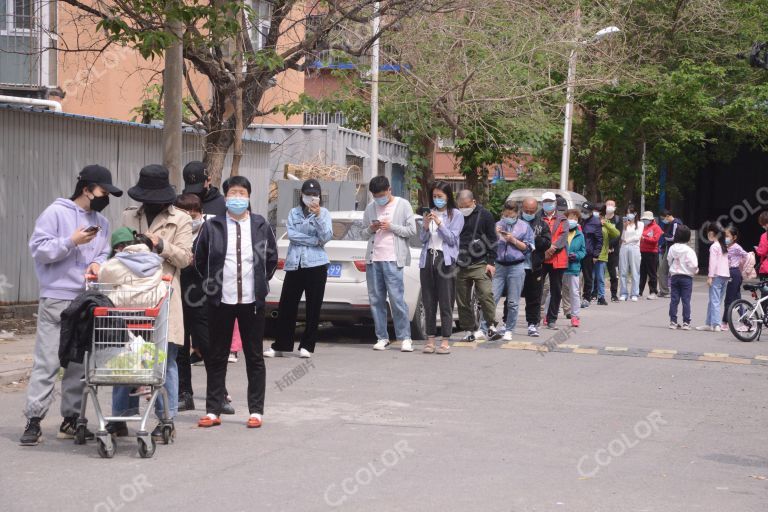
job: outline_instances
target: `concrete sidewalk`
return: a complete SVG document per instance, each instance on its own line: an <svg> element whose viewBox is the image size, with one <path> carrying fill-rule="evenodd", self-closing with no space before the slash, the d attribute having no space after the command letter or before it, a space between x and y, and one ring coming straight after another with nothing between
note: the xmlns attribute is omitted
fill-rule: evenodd
<svg viewBox="0 0 768 512"><path fill-rule="evenodd" d="M21 335L15 335L7 339L0 339L0 386L22 381L28 377L32 367L35 338L35 334L25 334Z"/></svg>

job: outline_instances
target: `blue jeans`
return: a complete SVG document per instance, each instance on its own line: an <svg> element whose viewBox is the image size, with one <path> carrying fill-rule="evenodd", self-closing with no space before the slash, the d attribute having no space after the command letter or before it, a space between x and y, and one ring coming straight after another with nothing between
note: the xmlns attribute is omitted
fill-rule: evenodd
<svg viewBox="0 0 768 512"><path fill-rule="evenodd" d="M670 279L670 294L671 292L669 311L670 321L676 323L678 318L677 313L678 305L682 300L683 320L684 323L690 324L691 320L691 299L693 280L691 276L683 275L672 275Z"/></svg>
<svg viewBox="0 0 768 512"><path fill-rule="evenodd" d="M387 306L387 296L389 299L389 306L392 312L396 340L400 341L411 338L410 321L408 307L404 298L403 268L398 268L395 262L374 262L366 266L366 276L370 307L374 321L377 340L389 340L387 327L388 323Z"/></svg>
<svg viewBox="0 0 768 512"><path fill-rule="evenodd" d="M507 318L505 327L507 332L513 332L517 322L520 299L525 278L525 271L523 263L515 265L507 266L496 264L496 271L492 281L494 304L497 304L506 291L507 301Z"/></svg>
<svg viewBox="0 0 768 512"><path fill-rule="evenodd" d="M709 299L707 311L707 318L706 325L713 326L720 325L721 321L720 307L723 300L729 277L715 276L712 280L712 284L709 290Z"/></svg>
<svg viewBox="0 0 768 512"><path fill-rule="evenodd" d="M164 386L168 394L170 419L172 419L178 414L178 399L179 389L178 370L176 359L178 349L177 345L168 342L168 348L166 362L166 378ZM139 396L129 396L131 388L126 386L114 386L112 396L112 410L114 416L128 416L138 414L139 408ZM155 411L158 418L163 418L163 402L162 395L159 394L155 403Z"/></svg>
<svg viewBox="0 0 768 512"><path fill-rule="evenodd" d="M604 280L606 267L607 263L602 261L598 261L594 264L593 281L593 285L592 296L596 296L600 298L604 299L605 295L605 284Z"/></svg>

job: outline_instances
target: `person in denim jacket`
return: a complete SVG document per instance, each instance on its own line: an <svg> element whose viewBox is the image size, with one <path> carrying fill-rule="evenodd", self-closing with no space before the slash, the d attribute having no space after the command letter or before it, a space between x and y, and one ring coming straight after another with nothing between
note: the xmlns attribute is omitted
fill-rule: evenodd
<svg viewBox="0 0 768 512"><path fill-rule="evenodd" d="M284 266L285 274L279 306L279 312L275 342L263 353L267 357L281 356L283 352L293 352L298 308L302 295L306 295L306 320L305 329L299 347L299 357L309 358L314 351L318 336L318 326L327 278L329 259L324 247L327 242L332 239L332 223L329 211L322 207L321 188L318 180L308 179L302 186L302 205L294 208L290 211L287 222L287 232L290 243Z"/></svg>

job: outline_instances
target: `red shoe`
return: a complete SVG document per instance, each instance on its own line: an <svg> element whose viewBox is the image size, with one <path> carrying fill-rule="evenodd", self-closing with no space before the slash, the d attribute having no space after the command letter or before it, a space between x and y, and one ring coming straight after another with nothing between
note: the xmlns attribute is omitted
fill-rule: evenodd
<svg viewBox="0 0 768 512"><path fill-rule="evenodd" d="M545 318L543 318L542 320L542 324L545 328L548 324L547 319Z"/></svg>
<svg viewBox="0 0 768 512"><path fill-rule="evenodd" d="M214 420L207 415L200 418L198 422L198 427L204 428L208 428L221 425L221 419L217 416Z"/></svg>
<svg viewBox="0 0 768 512"><path fill-rule="evenodd" d="M578 317L573 316L571 319L571 326L574 327L578 327L580 326L580 322Z"/></svg>
<svg viewBox="0 0 768 512"><path fill-rule="evenodd" d="M258 418L254 417L249 417L247 424L247 428L260 428L262 425L262 420Z"/></svg>

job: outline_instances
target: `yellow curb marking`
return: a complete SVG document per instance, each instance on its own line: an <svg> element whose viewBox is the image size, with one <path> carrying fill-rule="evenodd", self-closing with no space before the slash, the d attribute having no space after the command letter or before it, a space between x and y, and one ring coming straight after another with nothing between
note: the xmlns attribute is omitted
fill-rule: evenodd
<svg viewBox="0 0 768 512"><path fill-rule="evenodd" d="M509 342L502 345L501 344L501 348L508 349L522 350L529 346L533 345L532 344L531 342Z"/></svg>
<svg viewBox="0 0 768 512"><path fill-rule="evenodd" d="M596 349L585 349L577 348L573 350L573 353L584 354L598 354L598 350Z"/></svg>
<svg viewBox="0 0 768 512"><path fill-rule="evenodd" d="M559 344L558 347L568 349L578 349L580 345L570 344Z"/></svg>
<svg viewBox="0 0 768 512"><path fill-rule="evenodd" d="M476 347L477 343L475 342L454 342L451 346L458 347Z"/></svg>
<svg viewBox="0 0 768 512"><path fill-rule="evenodd" d="M605 347L604 350L607 351L623 352L627 352L629 349L625 347Z"/></svg>
<svg viewBox="0 0 768 512"><path fill-rule="evenodd" d="M678 352L676 350L662 349L654 349L650 351L653 354L667 354L676 355Z"/></svg>
<svg viewBox="0 0 768 512"><path fill-rule="evenodd" d="M753 358L756 360L768 361L768 356L762 355L758 355Z"/></svg>
<svg viewBox="0 0 768 512"><path fill-rule="evenodd" d="M666 353L654 353L652 352L646 355L649 358L670 359L674 359L674 354Z"/></svg>
<svg viewBox="0 0 768 512"><path fill-rule="evenodd" d="M724 353L704 353L703 355L704 357L719 358L728 358L730 354Z"/></svg>

